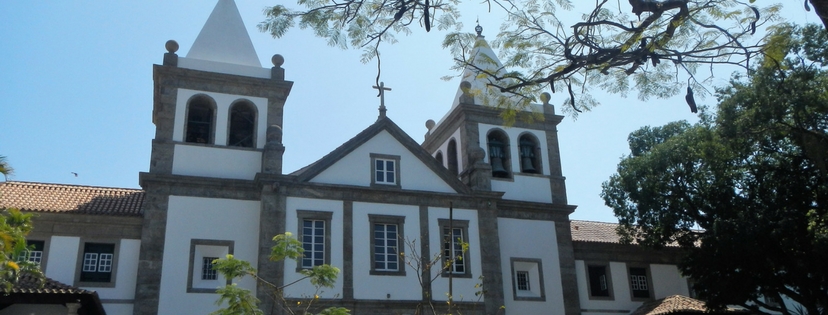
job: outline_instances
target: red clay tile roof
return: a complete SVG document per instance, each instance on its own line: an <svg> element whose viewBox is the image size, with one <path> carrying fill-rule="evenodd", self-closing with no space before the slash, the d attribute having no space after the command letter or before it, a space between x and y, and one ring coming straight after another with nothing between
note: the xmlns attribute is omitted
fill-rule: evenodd
<svg viewBox="0 0 828 315"><path fill-rule="evenodd" d="M680 313L710 313L714 314L735 313L750 313L746 310L740 309L730 309L720 312L712 312L706 307L704 302L688 297L680 295L673 295L661 299L647 302L631 313L630 315L662 315Z"/></svg>
<svg viewBox="0 0 828 315"><path fill-rule="evenodd" d="M616 231L618 224L601 222L586 221L572 220L570 223L572 238L573 241L575 241L609 243L613 243L620 244L620 238Z"/></svg>
<svg viewBox="0 0 828 315"><path fill-rule="evenodd" d="M144 191L137 189L129 189L59 184L8 181L0 183L0 207L15 207L26 211L49 212L67 212L83 214L129 216L141 216L144 197Z"/></svg>
<svg viewBox="0 0 828 315"><path fill-rule="evenodd" d="M82 289L65 284L49 278L45 278L41 288L38 278L28 273L21 273L17 283L15 284L10 293L29 293L52 294L91 294L96 292Z"/></svg>

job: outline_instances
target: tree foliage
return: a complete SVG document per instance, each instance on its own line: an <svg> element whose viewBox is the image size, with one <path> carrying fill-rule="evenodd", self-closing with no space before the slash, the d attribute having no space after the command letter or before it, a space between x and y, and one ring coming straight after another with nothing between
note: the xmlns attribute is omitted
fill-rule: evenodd
<svg viewBox="0 0 828 315"><path fill-rule="evenodd" d="M0 208L0 254L0 290L10 291L23 272L31 274L38 278L44 277L39 265L21 257L27 258L28 254L31 249L27 245L25 237L30 233L33 228L32 221L33 214L29 213L22 213L19 209L13 208ZM0 156L0 173L5 177L12 174L13 170L8 164L4 156Z"/></svg>
<svg viewBox="0 0 828 315"><path fill-rule="evenodd" d="M271 293L271 297L279 304L286 313L312 315L313 306L319 298L319 294L322 288L333 288L340 271L338 268L325 264L300 271L303 277L293 282L282 285L273 284L260 277L249 262L237 259L232 255L225 256L227 257L213 261L214 268L227 279L234 281L249 276L268 287ZM260 315L264 312L258 308L259 300L248 290L238 287L235 282L217 290L219 297L215 304L224 306L210 315ZM270 261L282 261L286 259L298 260L302 258L304 250L301 243L293 237L292 233L287 232L273 237L274 245L271 249ZM305 302L300 302L295 307L288 304L284 296L284 288L300 282L307 279L316 289L311 298ZM329 307L320 311L317 315L345 315L350 314L350 310L340 307Z"/></svg>
<svg viewBox="0 0 828 315"><path fill-rule="evenodd" d="M652 97L667 98L684 92L689 106L694 107L695 96L708 94L704 87L713 73L705 70L714 65L732 65L748 70L754 61L766 53L763 28L778 20L779 5L771 5L761 8L755 5L767 5L766 1L712 0L597 0L589 12L571 21L570 17L578 14L571 0L540 1L536 0L485 0L480 4L507 14L494 43L499 48L506 72L478 69L477 77L487 77L489 85L532 102L543 91L559 92L569 96L564 102L573 114L598 105L589 93L593 87L624 96L635 90L642 101ZM265 10L266 19L258 27L276 37L282 36L292 27L309 28L333 46L363 48L363 63L375 58L380 66L380 43L396 43L398 34L409 34L416 28L448 30L443 46L451 48L459 69L468 66L468 53L474 42L474 34L460 32L458 0L298 0L298 10L278 4ZM809 12L812 6L828 27L828 0L806 0L803 5ZM516 102L519 107L529 102Z"/></svg>
<svg viewBox="0 0 828 315"><path fill-rule="evenodd" d="M759 311L758 307L787 314L798 312L791 304L777 306L766 303L766 297L796 301L804 314L828 314L828 221L828 73L824 67L826 42L816 44L811 39L825 36L825 30L815 26L797 28L788 26L780 29L772 39L789 58L782 60L764 60L751 77L735 77L729 86L718 90L719 107L715 115L701 114L701 121L693 125L680 121L656 128L642 128L629 136L631 153L622 160L615 175L603 184L602 198L614 211L620 222L619 232L626 241L657 247L673 243L685 249L687 256L680 265L681 271L695 281L694 289L710 306L719 308L729 304L738 304Z"/></svg>

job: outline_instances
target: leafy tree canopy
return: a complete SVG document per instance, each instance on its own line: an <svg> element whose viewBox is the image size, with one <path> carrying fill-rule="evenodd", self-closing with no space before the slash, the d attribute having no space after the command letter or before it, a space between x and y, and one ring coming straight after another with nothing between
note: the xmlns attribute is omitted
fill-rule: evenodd
<svg viewBox="0 0 828 315"><path fill-rule="evenodd" d="M27 257L29 249L25 238L33 228L31 219L34 215L30 213L22 213L19 209L13 208L4 208L0 207L0 289L10 291L18 279L22 272L27 272L42 279L44 276L38 265L25 259L18 259L21 257ZM8 164L4 156L0 156L0 173L5 177L12 174L13 170Z"/></svg>
<svg viewBox="0 0 828 315"><path fill-rule="evenodd" d="M700 123L677 122L654 128L644 127L629 136L631 153L620 162L617 171L603 186L602 198L614 211L620 222L619 232L626 241L657 247L672 244L685 248L687 256L680 265L681 272L695 281L694 290L713 308L735 303L759 311L758 306L788 314L828 314L828 221L828 74L825 62L827 41L813 41L826 35L825 29L812 25L804 28L781 26L770 42L789 58L782 60L765 59L749 78L735 77L729 86L718 90L719 107L715 114L702 113ZM791 300L797 303L777 306L766 304L766 297Z"/></svg>
<svg viewBox="0 0 828 315"><path fill-rule="evenodd" d="M491 86L524 99L524 102L511 102L505 106L525 106L544 90L567 93L566 109L573 110L572 114L594 107L598 103L588 95L592 87L625 96L632 90L636 90L640 99L645 100L651 97L665 98L684 92L691 109L695 106L694 93L707 94L703 84L713 75L704 71L707 66L724 64L749 69L753 61L765 53L763 28L777 20L778 5L768 5L768 1L708 0L661 0L595 1L592 11L573 22L565 19L573 15L574 5L570 0L541 1L533 0L485 0L480 4L505 13L506 17L493 44L499 48L505 69L516 71L495 71L479 69L477 77L486 77ZM379 48L381 43L395 43L399 34L408 34L419 28L449 31L443 45L452 49L459 69L468 66L468 54L475 40L474 34L460 32L458 0L298 0L298 10L278 4L265 10L266 19L259 24L259 28L275 37L283 36L291 27L310 29L333 46L364 49L363 63L375 59L380 62ZM828 26L828 0L805 0L804 7L810 11L812 5Z"/></svg>

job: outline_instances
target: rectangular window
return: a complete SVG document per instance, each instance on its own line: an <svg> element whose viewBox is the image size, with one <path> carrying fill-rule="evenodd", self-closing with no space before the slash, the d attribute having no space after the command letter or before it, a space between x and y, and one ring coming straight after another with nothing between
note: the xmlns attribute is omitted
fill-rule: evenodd
<svg viewBox="0 0 828 315"><path fill-rule="evenodd" d="M330 235L332 212L297 210L298 227L297 240L302 243L304 253L297 266L297 270L308 269L325 264L330 264Z"/></svg>
<svg viewBox="0 0 828 315"><path fill-rule="evenodd" d="M372 173L371 184L384 187L392 186L400 187L400 157L391 155L375 154L371 153L371 169Z"/></svg>
<svg viewBox="0 0 828 315"><path fill-rule="evenodd" d="M641 267L630 267L629 270L630 285L632 293L632 298L643 299L649 299L651 295L647 272L647 268Z"/></svg>
<svg viewBox="0 0 828 315"><path fill-rule="evenodd" d="M517 271L516 273L516 277L517 289L521 291L529 291L530 289L529 275L528 271Z"/></svg>
<svg viewBox="0 0 828 315"><path fill-rule="evenodd" d="M398 261L398 245L397 232L398 228L396 224L374 224L374 270L381 271L395 271L399 270Z"/></svg>
<svg viewBox="0 0 828 315"><path fill-rule="evenodd" d="M604 297L608 298L611 297L610 284L609 280L608 265L588 265L587 267L589 291L591 297Z"/></svg>
<svg viewBox="0 0 828 315"><path fill-rule="evenodd" d="M213 261L234 254L234 241L224 240L198 239L190 239L190 246L186 293L207 293L212 294L216 293L216 288L230 283L230 279L224 279L214 267Z"/></svg>
<svg viewBox="0 0 828 315"><path fill-rule="evenodd" d="M216 269L214 269L213 261L218 259L218 257L202 257L202 265L201 280L218 280L218 273Z"/></svg>
<svg viewBox="0 0 828 315"><path fill-rule="evenodd" d="M444 266L448 266L444 273L445 277L447 272L451 272L454 276L471 277L471 273L469 268L468 251L464 252L463 245L468 241L468 233L467 235L469 221L465 220L454 220L452 221L444 219L437 219L441 227L442 239L442 255Z"/></svg>
<svg viewBox="0 0 828 315"><path fill-rule="evenodd" d="M535 258L528 258L512 257L510 259L512 275L513 300L518 301L545 301L545 294L544 283L541 259Z"/></svg>
<svg viewBox="0 0 828 315"><path fill-rule="evenodd" d="M395 160L375 159L376 174L376 183L391 184L396 184L395 167Z"/></svg>
<svg viewBox="0 0 828 315"><path fill-rule="evenodd" d="M400 257L400 252L404 250L404 230L405 216L374 215L369 213L369 218L371 230L371 268L370 275L405 275L405 270Z"/></svg>
<svg viewBox="0 0 828 315"><path fill-rule="evenodd" d="M28 250L17 257L17 262L29 261L34 263L39 266L41 265L43 258L44 253L45 241L31 240L26 240Z"/></svg>
<svg viewBox="0 0 828 315"><path fill-rule="evenodd" d="M84 249L83 260L80 278L80 282L110 282L112 279L112 273L115 249L115 244L95 243L84 243Z"/></svg>
<svg viewBox="0 0 828 315"><path fill-rule="evenodd" d="M304 252L304 256L302 260L302 268L310 268L324 264L325 258L325 238L326 222L323 220L303 220L302 241Z"/></svg>

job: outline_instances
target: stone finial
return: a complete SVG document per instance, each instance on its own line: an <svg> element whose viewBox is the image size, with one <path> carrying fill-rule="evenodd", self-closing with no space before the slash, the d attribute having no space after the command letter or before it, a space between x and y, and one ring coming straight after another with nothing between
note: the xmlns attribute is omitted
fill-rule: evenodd
<svg viewBox="0 0 828 315"><path fill-rule="evenodd" d="M476 32L478 37L481 37L482 35L483 28L479 25L479 20L478 23L476 27L475 28L475 32Z"/></svg>
<svg viewBox="0 0 828 315"><path fill-rule="evenodd" d="M284 63L284 58L282 55L278 54L274 54L271 59L271 61L275 67L281 67Z"/></svg>
<svg viewBox="0 0 828 315"><path fill-rule="evenodd" d="M168 40L165 44L165 46L166 50L170 53L176 53L179 48L179 44L174 40Z"/></svg>
<svg viewBox="0 0 828 315"><path fill-rule="evenodd" d="M164 54L163 61L163 65L177 67L178 57L176 53L179 48L179 44L174 40L169 40L165 43L165 47L168 52Z"/></svg>
<svg viewBox="0 0 828 315"><path fill-rule="evenodd" d="M540 100L542 101L543 105L549 105L549 100L551 99L551 95L549 93L545 92L540 95Z"/></svg>
<svg viewBox="0 0 828 315"><path fill-rule="evenodd" d="M281 144L282 142L282 135L283 135L281 127L277 125L272 125L267 128L266 135L267 143L276 143Z"/></svg>
<svg viewBox="0 0 828 315"><path fill-rule="evenodd" d="M476 162L482 162L482 161L486 154L484 149L483 149L479 147L475 147L470 149L468 154L469 156L469 160L473 166Z"/></svg>
<svg viewBox="0 0 828 315"><path fill-rule="evenodd" d="M285 74L285 70L281 67L284 63L284 57L279 54L274 54L271 59L272 64L275 66L271 68L271 79L276 80L284 80Z"/></svg>
<svg viewBox="0 0 828 315"><path fill-rule="evenodd" d="M472 94L471 95L471 90L472 84L468 81L462 81L460 85L460 88L462 92L462 94L460 97L459 102L462 103L470 104L474 104L474 98Z"/></svg>
<svg viewBox="0 0 828 315"><path fill-rule="evenodd" d="M426 128L430 131L436 124L434 120L430 119L428 119L425 124Z"/></svg>

